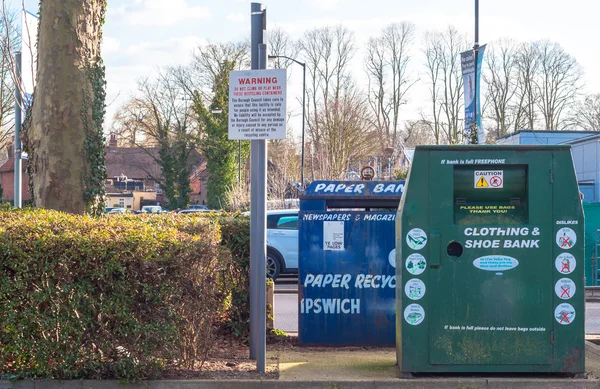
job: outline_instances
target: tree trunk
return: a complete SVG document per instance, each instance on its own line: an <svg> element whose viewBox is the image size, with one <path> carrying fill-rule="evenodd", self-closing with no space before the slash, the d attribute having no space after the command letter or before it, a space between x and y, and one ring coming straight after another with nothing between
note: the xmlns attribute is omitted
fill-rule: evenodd
<svg viewBox="0 0 600 389"><path fill-rule="evenodd" d="M41 0L40 5L40 23L39 27L37 83L32 111L32 123L25 136L33 167L33 193L36 206L79 214L86 212L90 193L95 193L90 186L97 185L104 172L103 136L98 132L104 113L104 100L98 110L98 88L102 89L101 96L103 101L104 81L93 78L94 70L101 67L100 51L101 31L106 4L106 0ZM89 180L92 175L96 176L96 180Z"/></svg>

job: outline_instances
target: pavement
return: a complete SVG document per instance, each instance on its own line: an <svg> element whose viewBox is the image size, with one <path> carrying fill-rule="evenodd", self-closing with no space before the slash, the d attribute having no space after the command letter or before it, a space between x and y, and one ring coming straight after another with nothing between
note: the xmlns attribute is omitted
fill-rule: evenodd
<svg viewBox="0 0 600 389"><path fill-rule="evenodd" d="M127 383L112 381L0 381L0 389L106 389L111 388L134 389L181 389L228 388L237 389L270 388L285 389L289 388L358 389L389 389L394 388L417 389L580 389L600 389L600 346L586 341L586 366L587 378L569 378L544 375L511 376L511 374L487 376L434 376L425 378L403 379L397 378L395 349L391 348L367 349L358 348L340 349L315 349L295 348L282 351L268 351L267 359L269 366L278 366L280 374L279 380L215 380L147 381L136 383ZM297 294L288 292L290 285L276 286L275 301L275 327L291 333L297 332ZM600 302L591 302L586 305L586 337L600 344ZM277 293L277 289L287 289L282 293Z"/></svg>
<svg viewBox="0 0 600 389"><path fill-rule="evenodd" d="M111 388L134 389L201 389L216 388L249 389L270 388L285 389L289 388L356 389L390 389L394 388L413 389L600 389L600 381L596 377L600 377L600 347L588 342L586 346L586 370L590 373L588 378L555 378L542 375L536 376L515 376L505 375L461 377L438 376L424 378L398 379L395 364L395 350L390 348L386 349L318 350L293 349L280 352L270 352L268 356L270 364L279 365L280 380L168 380L127 383L112 381L75 380L71 381L0 381L0 389L106 389Z"/></svg>

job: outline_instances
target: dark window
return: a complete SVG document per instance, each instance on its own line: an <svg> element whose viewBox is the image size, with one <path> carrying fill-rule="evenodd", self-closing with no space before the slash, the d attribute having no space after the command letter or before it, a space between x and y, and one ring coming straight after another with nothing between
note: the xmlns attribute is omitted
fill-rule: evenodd
<svg viewBox="0 0 600 389"><path fill-rule="evenodd" d="M277 222L279 218L279 215L268 215L267 218L267 228L269 229L273 229L277 228Z"/></svg>
<svg viewBox="0 0 600 389"><path fill-rule="evenodd" d="M279 214L275 215L267 215L267 228L270 229L293 230L298 230L298 215L294 214Z"/></svg>
<svg viewBox="0 0 600 389"><path fill-rule="evenodd" d="M296 230L298 229L298 216L296 215L282 215L279 219L277 225L277 229Z"/></svg>

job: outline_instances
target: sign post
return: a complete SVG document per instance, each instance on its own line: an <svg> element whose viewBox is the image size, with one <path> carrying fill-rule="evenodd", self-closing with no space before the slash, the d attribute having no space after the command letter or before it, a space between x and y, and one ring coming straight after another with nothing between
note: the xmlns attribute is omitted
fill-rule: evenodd
<svg viewBox="0 0 600 389"><path fill-rule="evenodd" d="M264 41L264 31L266 27L266 12L261 3L251 3L251 71L235 71L230 73L229 106L229 124L228 131L230 140L251 140L250 166L251 188L250 232L251 236L250 259L250 359L256 359L257 371L265 373L266 367L266 225L267 139L286 139L286 70L266 70L267 56L267 47Z"/></svg>

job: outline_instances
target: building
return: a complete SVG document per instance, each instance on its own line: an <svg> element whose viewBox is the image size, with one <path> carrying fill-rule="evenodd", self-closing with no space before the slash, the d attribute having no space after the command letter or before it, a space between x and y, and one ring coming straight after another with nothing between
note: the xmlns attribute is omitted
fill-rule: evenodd
<svg viewBox="0 0 600 389"><path fill-rule="evenodd" d="M598 143L600 140L600 132L580 131L538 131L522 130L502 137L497 139L497 144L524 145L537 145L570 144L572 147L572 153L575 169L580 190L584 197L584 202L596 202L600 201L600 158L598 154L600 150Z"/></svg>
<svg viewBox="0 0 600 389"><path fill-rule="evenodd" d="M14 158L13 147L9 146L6 153L0 160L0 184L3 190L2 200L14 204ZM22 189L21 193L22 203L25 204L32 198L29 190L29 176L26 170L28 165L28 160L22 160L22 170L21 174L22 180Z"/></svg>
<svg viewBox="0 0 600 389"><path fill-rule="evenodd" d="M584 202L600 202L600 196L600 134L595 133L590 136L588 132L588 136L567 142L572 148L572 153L575 169L580 190L584 196Z"/></svg>
<svg viewBox="0 0 600 389"><path fill-rule="evenodd" d="M113 133L106 148L106 158L105 162L107 175L106 184L107 199L106 206L113 207L121 207L133 210L137 210L146 205L162 205L167 201L158 181L162 175L159 163L159 147L118 147L116 137ZM192 191L189 196L192 204L206 204L206 182L207 178L206 161L195 149L190 154L188 160L188 167L190 174L190 184Z"/></svg>
<svg viewBox="0 0 600 389"><path fill-rule="evenodd" d="M502 145L549 145L560 144L588 136L596 132L582 131L551 131L543 130L539 131L527 130L519 130L514 133L508 134L498 138L495 144Z"/></svg>
<svg viewBox="0 0 600 389"><path fill-rule="evenodd" d="M107 196L106 206L113 207L121 207L133 210L138 210L145 205L163 204L167 201L157 181L161 176L161 168L157 161L159 157L159 149L155 147L146 148L128 147L118 147L116 137L112 134L106 150L105 163L107 175L105 183ZM206 204L206 184L208 176L206 169L206 160L195 150L191 152L188 160L192 193L190 193L191 204ZM14 157L11 146L0 160L0 180L3 190L3 200L12 203L14 199ZM22 200L25 205L31 197L29 190L29 177L26 171L28 161L23 159L22 168Z"/></svg>

